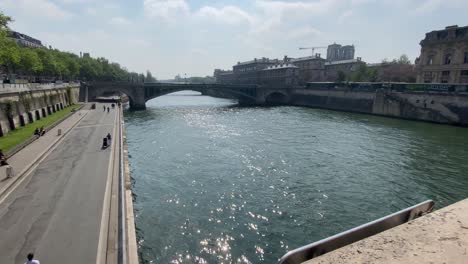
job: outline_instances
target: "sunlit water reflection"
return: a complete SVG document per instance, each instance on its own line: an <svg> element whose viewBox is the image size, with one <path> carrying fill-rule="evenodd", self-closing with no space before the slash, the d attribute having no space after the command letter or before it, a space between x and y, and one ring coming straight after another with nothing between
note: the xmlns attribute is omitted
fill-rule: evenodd
<svg viewBox="0 0 468 264"><path fill-rule="evenodd" d="M467 197L468 171L468 129L362 115L297 107L245 108L235 107L234 101L184 94L159 97L147 103L147 112L125 112L132 175L134 179L135 205L141 259L143 263L274 263L287 251L396 211L428 199L434 199L439 207Z"/></svg>

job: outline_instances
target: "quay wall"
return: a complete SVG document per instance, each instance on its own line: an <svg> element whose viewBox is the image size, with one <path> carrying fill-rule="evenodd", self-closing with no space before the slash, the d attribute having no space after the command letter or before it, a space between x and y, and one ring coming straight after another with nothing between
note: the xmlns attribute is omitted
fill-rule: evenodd
<svg viewBox="0 0 468 264"><path fill-rule="evenodd" d="M403 92L380 89L373 91L359 91L351 89L313 89L302 88L291 90L290 95L289 104L295 105L343 111L371 114L413 120L423 121L444 124L463 126L468 127L468 94L464 93L428 92Z"/></svg>
<svg viewBox="0 0 468 264"><path fill-rule="evenodd" d="M9 91L0 91L0 137L17 128L36 121L77 102L79 94L79 85L75 86L71 85L61 85L56 88L47 87L41 90L36 87L28 90L26 85L19 85L18 90L14 91L9 87Z"/></svg>

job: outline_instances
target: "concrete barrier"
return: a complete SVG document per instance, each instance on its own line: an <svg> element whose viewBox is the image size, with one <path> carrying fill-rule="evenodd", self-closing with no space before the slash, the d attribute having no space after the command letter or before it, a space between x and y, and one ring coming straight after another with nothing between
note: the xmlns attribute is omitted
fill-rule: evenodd
<svg viewBox="0 0 468 264"><path fill-rule="evenodd" d="M0 180L3 180L8 178L12 178L14 176L14 172L12 166L8 165L0 167Z"/></svg>

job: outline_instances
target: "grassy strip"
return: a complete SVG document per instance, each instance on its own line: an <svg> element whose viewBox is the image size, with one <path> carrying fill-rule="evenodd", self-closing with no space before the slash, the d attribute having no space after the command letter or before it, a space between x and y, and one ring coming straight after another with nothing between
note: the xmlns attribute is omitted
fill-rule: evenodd
<svg viewBox="0 0 468 264"><path fill-rule="evenodd" d="M19 127L13 131L11 131L2 137L0 139L0 149L2 149L4 153L7 153L9 150L27 140L34 134L34 129L43 127L46 128L67 115L68 114L75 109L79 108L82 105L76 104L63 109L56 112L46 117L29 124L23 127Z"/></svg>

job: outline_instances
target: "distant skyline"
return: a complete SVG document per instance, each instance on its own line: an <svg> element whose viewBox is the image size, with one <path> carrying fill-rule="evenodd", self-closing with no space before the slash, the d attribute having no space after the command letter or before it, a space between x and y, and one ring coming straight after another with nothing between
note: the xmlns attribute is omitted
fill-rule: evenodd
<svg viewBox="0 0 468 264"><path fill-rule="evenodd" d="M311 56L310 50L299 51L300 46L326 46L332 43L355 44L357 56L370 63L380 62L383 58L392 59L406 53L412 61L419 55L420 48L419 43L429 31L442 29L450 25L467 26L468 0L278 0L224 0L220 1L196 0L0 0L0 10L14 18L11 28L41 40L45 44L64 51L89 52L92 57L105 57L126 67L131 71L144 72L149 69L158 79L169 79L176 75L199 76L212 75L215 68L228 69L237 62L263 57L278 58ZM326 49L315 50L326 58Z"/></svg>

